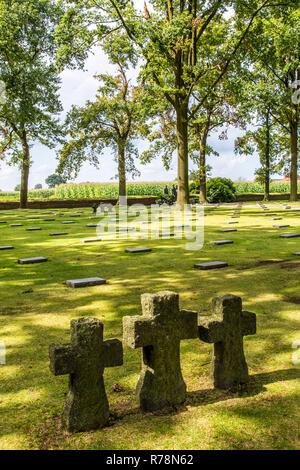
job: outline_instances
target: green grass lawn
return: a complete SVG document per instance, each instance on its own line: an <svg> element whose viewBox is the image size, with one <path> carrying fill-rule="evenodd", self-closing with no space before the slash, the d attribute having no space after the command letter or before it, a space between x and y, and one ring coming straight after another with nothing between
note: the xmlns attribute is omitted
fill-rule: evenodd
<svg viewBox="0 0 300 470"><path fill-rule="evenodd" d="M108 241L92 244L81 244L80 239L96 237L95 229L86 227L86 223L92 223L90 210L83 208L79 218L69 218L79 210L26 211L4 211L0 213L0 222L6 220L8 224L0 224L1 245L14 245L14 250L0 252L1 280L0 339L6 343L7 363L0 366L0 449L287 449L299 449L300 397L300 367L292 364L292 343L300 338L300 260L291 253L300 250L300 239L279 239L279 233L300 232L300 212L277 205L275 213L283 217L282 221L274 221L258 207L243 205L238 225L224 224L233 207L220 207L207 213L205 220L205 243L202 250L186 251L184 240L165 239L142 241ZM155 291L172 290L180 293L181 308L196 310L205 315L210 313L212 296L231 293L242 297L244 308L257 313L257 335L245 338L245 351L251 377L248 388L240 392L214 390L209 380L209 364L212 346L197 340L181 341L181 364L188 391L186 403L176 409L150 413L141 413L135 401L135 388L140 372L140 350L134 351L124 347L124 366L105 370L105 382L111 413L110 426L96 431L71 435L61 429L59 417L67 389L68 376L54 377L49 370L48 348L50 343L69 343L69 320L85 316L94 316L103 321L105 339L114 337L122 339L122 316L141 314L140 294ZM65 287L65 280L94 276L107 278L107 285L76 289ZM227 261L230 267L221 270L203 271L193 269L195 263L212 260ZM50 262L34 265L17 265L18 257L48 256ZM125 248L138 246L152 247L154 252L134 255L124 253ZM233 239L234 245L212 246L208 242L220 239ZM238 228L237 232L226 234L217 233L220 228ZM290 224L290 228L276 229L271 226L278 223ZM69 232L63 237L49 237L50 232ZM43 231L27 232L25 227L41 227ZM117 382L124 391L114 392L113 387ZM62 225L63 220L75 220L73 225ZM10 223L23 223L22 227L11 228ZM42 219L55 217L55 222L47 222ZM37 214L41 219L26 219Z"/></svg>

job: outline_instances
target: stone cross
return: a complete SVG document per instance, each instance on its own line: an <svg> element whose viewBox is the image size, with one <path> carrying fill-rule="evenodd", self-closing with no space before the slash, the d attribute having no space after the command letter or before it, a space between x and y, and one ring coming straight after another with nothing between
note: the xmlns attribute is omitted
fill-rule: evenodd
<svg viewBox="0 0 300 470"><path fill-rule="evenodd" d="M142 409L146 411L152 411L160 409L167 405L176 405L182 403L186 396L186 386L182 376L180 364L180 340L198 337L197 324L197 312L183 310L179 310L179 295L168 291L155 294L142 294L141 299L143 316L123 317L123 340L130 347L134 349L143 347L142 360L142 369L137 388L137 398Z"/></svg>
<svg viewBox="0 0 300 470"><path fill-rule="evenodd" d="M70 432L86 431L104 426L107 422L109 417L109 407L103 379L104 368L123 365L123 357L122 343L116 339L103 341L103 323L95 318L86 317L71 321L71 344L58 345L53 343L49 348L50 358L50 370L55 375L61 375L70 374L69 389L62 413L62 424Z"/></svg>
<svg viewBox="0 0 300 470"><path fill-rule="evenodd" d="M256 314L246 311L242 311L242 298L229 294L222 297L215 297L213 300L213 308L214 316L207 318L200 317L198 330L199 334L199 338L205 342L214 343L214 348L211 366L211 376L215 387L225 389L242 384L247 383L249 379L248 374L248 369L244 354L243 345L243 336L256 334Z"/></svg>

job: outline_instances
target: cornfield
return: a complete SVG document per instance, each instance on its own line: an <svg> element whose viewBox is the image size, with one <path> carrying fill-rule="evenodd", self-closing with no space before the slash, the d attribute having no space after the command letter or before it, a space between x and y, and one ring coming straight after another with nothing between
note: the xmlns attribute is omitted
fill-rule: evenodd
<svg viewBox="0 0 300 470"><path fill-rule="evenodd" d="M264 193L264 185L259 183L251 182L237 182L233 184L235 184L236 192L237 194L248 193ZM288 182L271 182L270 185L270 193L289 193L290 191L290 183ZM300 184L298 184L298 192L300 189Z"/></svg>
<svg viewBox="0 0 300 470"><path fill-rule="evenodd" d="M78 184L66 184L60 185L53 189L30 190L28 194L29 200L59 199L59 200L72 199L114 198L118 197L118 183L80 183ZM127 196L159 196L163 194L163 190L166 185L171 191L172 182L154 182L144 183L127 183ZM249 193L264 194L264 185L252 182L235 182L236 194L242 194ZM270 185L270 193L290 193L290 182L272 182ZM0 201L18 201L20 196L19 192L16 191L12 192L0 192ZM300 193L300 182L297 189Z"/></svg>
<svg viewBox="0 0 300 470"><path fill-rule="evenodd" d="M65 184L57 186L55 190L55 198L60 199L70 199L116 198L118 197L118 184L110 183L87 183L85 184ZM127 183L127 196L158 196L162 194L165 186L167 185L170 191L172 183Z"/></svg>
<svg viewBox="0 0 300 470"><path fill-rule="evenodd" d="M38 190L30 190L28 193L28 199L31 200L41 200L53 198L55 194L55 190L53 189L42 189ZM20 193L17 191L8 192L0 191L0 202L3 201L18 201L20 198Z"/></svg>

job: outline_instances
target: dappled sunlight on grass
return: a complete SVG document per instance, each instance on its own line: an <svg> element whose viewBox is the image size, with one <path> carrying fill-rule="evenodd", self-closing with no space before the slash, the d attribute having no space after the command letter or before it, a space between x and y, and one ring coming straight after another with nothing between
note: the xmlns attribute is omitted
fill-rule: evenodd
<svg viewBox="0 0 300 470"><path fill-rule="evenodd" d="M7 366L0 366L0 413L6 418L0 420L0 448L183 449L299 448L299 398L300 368L292 364L292 342L300 339L299 269L293 251L300 251L300 239L280 240L279 234L300 232L300 213L276 205L275 212L283 221L274 221L260 209L244 205L237 225L225 224L233 208L228 206L206 211L204 247L200 250L187 251L185 240L171 239L139 240L115 240L84 244L79 240L97 237L96 229L86 227L86 223L93 223L91 211L87 209L69 225L61 224L77 211L69 210L62 216L51 214L56 220L52 222L22 218L1 213L0 218L9 222L1 227L1 245L14 244L14 250L0 252L0 284L2 295L0 311L0 340L5 341L7 350ZM240 393L214 390L209 381L209 365L212 347L197 340L181 341L182 370L188 391L187 402L178 408L157 413L142 413L135 402L135 388L140 372L141 352L124 347L124 366L106 369L104 377L112 415L111 427L72 436L61 430L58 417L67 391L67 377L53 377L49 370L48 347L50 343L70 343L70 319L93 315L104 322L104 338L122 338L122 316L141 314L140 294L172 289L179 293L182 308L195 310L204 315L211 314L211 300L216 295L231 293L242 297L244 309L257 313L257 335L244 338L245 350L251 378L248 388ZM96 276L107 279L106 285L71 290L64 284L66 280ZM228 262L228 268L209 271L195 270L193 264L213 260ZM17 265L17 259L31 256L46 256L50 261L35 265ZM125 249L141 246L152 248L153 252L134 255L125 253ZM213 246L208 242L223 239L234 240L233 245ZM41 226L43 231L26 232L25 227ZM66 231L68 235L50 238L49 233ZM125 389L118 394L112 390L116 382ZM282 229L272 228L277 223L288 223L290 227ZM219 233L218 229L235 228L237 232ZM11 228L9 223L24 223L23 227ZM28 210L26 216L40 212Z"/></svg>

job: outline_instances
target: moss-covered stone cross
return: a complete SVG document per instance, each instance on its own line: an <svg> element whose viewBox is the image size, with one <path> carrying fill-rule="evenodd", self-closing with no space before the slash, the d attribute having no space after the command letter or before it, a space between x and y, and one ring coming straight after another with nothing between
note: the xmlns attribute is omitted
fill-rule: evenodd
<svg viewBox="0 0 300 470"><path fill-rule="evenodd" d="M103 379L104 368L123 365L123 357L122 343L116 339L103 341L103 323L95 318L86 317L71 321L71 344L58 345L53 343L49 348L50 358L50 370L55 375L61 375L70 374L69 389L62 414L62 424L70 432L86 431L104 426L107 422L109 417L109 407Z"/></svg>
<svg viewBox="0 0 300 470"><path fill-rule="evenodd" d="M173 292L160 292L156 294L142 294L141 299L143 316L123 317L123 339L128 346L134 349L143 347L142 369L137 388L137 397L142 409L148 411L158 410L167 405L176 405L182 403L186 396L186 386L182 376L180 364L180 340L197 337L197 312L183 310L179 310L179 295Z"/></svg>
<svg viewBox="0 0 300 470"><path fill-rule="evenodd" d="M215 387L225 389L240 385L249 382L248 369L244 354L243 343L243 337L247 335L254 335L256 332L256 314L246 311L242 311L242 298L228 294L222 297L215 297L213 300L213 316L206 318L200 316L199 323L199 337L203 342L214 343L214 348L211 366L211 376Z"/></svg>

